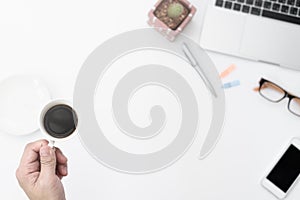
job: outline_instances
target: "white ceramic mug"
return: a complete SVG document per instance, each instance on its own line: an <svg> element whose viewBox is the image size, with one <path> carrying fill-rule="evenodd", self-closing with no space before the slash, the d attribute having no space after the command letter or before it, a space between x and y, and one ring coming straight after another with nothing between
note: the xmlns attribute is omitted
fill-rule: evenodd
<svg viewBox="0 0 300 200"><path fill-rule="evenodd" d="M73 109L72 104L68 101L58 99L60 100L54 100L46 104L42 110L40 115L39 120L40 129L42 133L50 142L50 146L54 145L54 142L60 142L68 140L75 136L77 134L78 126L78 116L75 110ZM59 105L65 105L71 108L72 108L72 109L76 116L73 117L76 119L75 127L76 126L75 130L69 135L65 137L61 138L58 138L51 135L47 131L44 124L44 121L46 113L52 108Z"/></svg>

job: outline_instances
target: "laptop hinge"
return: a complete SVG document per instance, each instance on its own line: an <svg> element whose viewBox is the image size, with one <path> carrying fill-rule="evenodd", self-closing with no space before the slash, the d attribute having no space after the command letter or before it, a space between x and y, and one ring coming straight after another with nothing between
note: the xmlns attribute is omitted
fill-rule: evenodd
<svg viewBox="0 0 300 200"><path fill-rule="evenodd" d="M281 66L280 64L271 62L270 61L258 60L260 62L272 65Z"/></svg>

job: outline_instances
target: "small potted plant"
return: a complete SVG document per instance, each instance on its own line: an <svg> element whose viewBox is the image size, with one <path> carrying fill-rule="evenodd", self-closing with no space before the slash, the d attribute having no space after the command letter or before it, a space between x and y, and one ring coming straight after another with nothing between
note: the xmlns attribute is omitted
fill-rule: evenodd
<svg viewBox="0 0 300 200"><path fill-rule="evenodd" d="M169 40L173 41L175 38L186 26L189 23L196 12L196 8L190 3L186 0L159 0L149 13L149 20L148 22L150 26L154 27L165 36Z"/></svg>

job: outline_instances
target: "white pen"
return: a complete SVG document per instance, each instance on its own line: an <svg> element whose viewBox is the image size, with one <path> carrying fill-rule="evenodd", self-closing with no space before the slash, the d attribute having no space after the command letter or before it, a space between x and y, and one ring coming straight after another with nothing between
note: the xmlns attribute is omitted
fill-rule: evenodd
<svg viewBox="0 0 300 200"><path fill-rule="evenodd" d="M192 66L197 72L199 74L201 78L204 82L206 86L210 91L213 95L214 96L217 98L217 96L216 92L213 87L211 83L202 69L199 65L195 58L188 47L186 43L183 43L182 49L187 58L190 62Z"/></svg>

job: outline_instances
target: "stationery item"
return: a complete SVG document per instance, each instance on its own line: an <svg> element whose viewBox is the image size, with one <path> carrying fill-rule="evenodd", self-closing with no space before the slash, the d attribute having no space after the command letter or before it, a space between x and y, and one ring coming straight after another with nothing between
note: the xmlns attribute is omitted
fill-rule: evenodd
<svg viewBox="0 0 300 200"><path fill-rule="evenodd" d="M78 117L76 112L72 107L70 103L64 100L54 100L56 101L52 101L45 106L40 115L39 121L40 125L40 128L42 132L50 141L50 146L53 146L55 141L64 141L69 139L75 135L77 129L78 121Z"/></svg>
<svg viewBox="0 0 300 200"><path fill-rule="evenodd" d="M39 126L37 122L40 112L43 106L47 102L51 99L49 91L40 79L32 76L25 76L19 75L10 77L4 80L0 84L0 133L5 133L15 135L24 135L32 133L38 130Z"/></svg>
<svg viewBox="0 0 300 200"><path fill-rule="evenodd" d="M288 110L295 115L299 117L300 117L300 97L295 96L285 90L276 84L263 78L262 78L259 83L259 94L270 102L277 103L281 101L286 98L288 98Z"/></svg>
<svg viewBox="0 0 300 200"><path fill-rule="evenodd" d="M240 85L240 81L238 80L234 80L236 81L229 82L224 84L223 87L225 89L227 89L238 86Z"/></svg>
<svg viewBox="0 0 300 200"><path fill-rule="evenodd" d="M262 181L262 185L269 191L278 198L280 199L284 199L291 190L296 184L298 179L299 179L300 169L300 140L295 138L290 143L285 152L281 157L279 160L270 171L270 172Z"/></svg>
<svg viewBox="0 0 300 200"><path fill-rule="evenodd" d="M233 64L231 65L220 74L220 78L224 78L231 74L236 68L236 65Z"/></svg>
<svg viewBox="0 0 300 200"><path fill-rule="evenodd" d="M194 56L185 42L184 44L183 42L182 49L185 55L191 64L204 82L206 86L210 91L213 96L217 98L217 96L216 92L208 78L205 73L199 65Z"/></svg>

